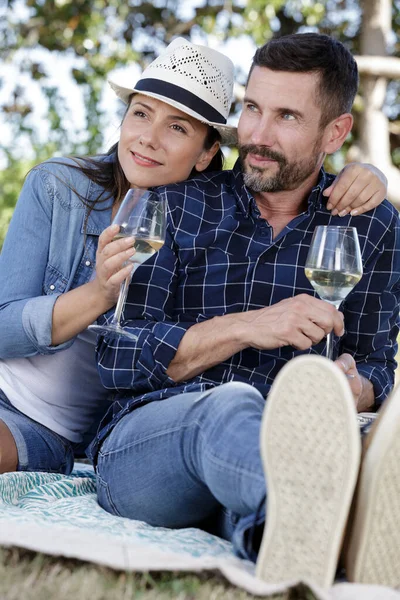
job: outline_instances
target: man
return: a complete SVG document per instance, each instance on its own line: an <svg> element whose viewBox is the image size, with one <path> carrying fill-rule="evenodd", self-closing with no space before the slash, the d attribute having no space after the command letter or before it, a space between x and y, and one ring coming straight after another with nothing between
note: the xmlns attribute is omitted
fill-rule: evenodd
<svg viewBox="0 0 400 600"><path fill-rule="evenodd" d="M366 215L331 216L322 193L334 179L321 168L325 155L340 149L352 127L351 109L358 81L356 62L343 45L324 35L302 34L272 40L257 51L248 80L243 110L238 127L240 160L233 170L199 178L160 191L169 202L170 220L165 247L135 273L126 314L128 328L138 335L138 342L103 340L98 347L99 369L105 387L118 389L113 413L89 451L97 466L99 503L109 512L167 527L200 525L231 539L238 554L257 561L257 574L265 580L278 581L307 578L326 586L333 580L358 473L360 448L354 412L377 410L393 386L398 319L400 260L397 213L387 201ZM365 275L343 304L340 311L318 298L304 275L304 265L315 225L351 225L358 229ZM302 357L285 367L270 392L271 385L284 365L298 354L324 354L326 334L334 333L336 365L318 357ZM355 579L363 569L347 570ZM266 396L267 414L262 419ZM352 554L359 555L353 542Z"/></svg>

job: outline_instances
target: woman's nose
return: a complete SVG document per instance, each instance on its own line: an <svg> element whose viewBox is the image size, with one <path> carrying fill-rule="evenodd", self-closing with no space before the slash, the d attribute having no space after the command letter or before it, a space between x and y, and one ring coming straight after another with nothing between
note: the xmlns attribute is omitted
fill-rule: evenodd
<svg viewBox="0 0 400 600"><path fill-rule="evenodd" d="M149 125L146 130L141 132L139 139L139 143L145 146L150 146L154 148L158 147L160 140L159 132L157 126L153 125Z"/></svg>

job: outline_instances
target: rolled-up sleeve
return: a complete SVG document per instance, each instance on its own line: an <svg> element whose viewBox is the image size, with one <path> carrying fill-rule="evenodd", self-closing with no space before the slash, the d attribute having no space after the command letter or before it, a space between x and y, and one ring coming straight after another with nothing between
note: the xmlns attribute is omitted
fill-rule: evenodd
<svg viewBox="0 0 400 600"><path fill-rule="evenodd" d="M108 389L131 390L134 394L177 385L167 374L167 370L176 353L182 338L191 326L206 319L202 314L195 316L182 314L178 316L174 315L175 297L177 282L177 257L173 249L173 241L169 232L164 247L155 255L138 268L133 276L124 313L124 327L131 333L137 336L137 341L131 341L124 338L115 339L111 336L100 337L97 349L98 368L103 385ZM109 323L114 311L113 310L97 320L101 323Z"/></svg>
<svg viewBox="0 0 400 600"><path fill-rule="evenodd" d="M136 342L123 339L101 338L97 350L98 366L101 379L104 386L109 389L132 390L133 395L176 385L174 381L167 375L168 366L174 357L180 342L186 331L195 323L157 323L138 320L130 321L124 325L129 332L136 334L138 338Z"/></svg>

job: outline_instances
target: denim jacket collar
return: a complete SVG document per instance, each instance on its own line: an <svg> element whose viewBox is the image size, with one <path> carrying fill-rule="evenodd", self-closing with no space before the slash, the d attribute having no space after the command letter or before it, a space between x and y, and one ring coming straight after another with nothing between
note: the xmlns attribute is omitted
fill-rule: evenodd
<svg viewBox="0 0 400 600"><path fill-rule="evenodd" d="M104 229L110 225L110 210L111 212L114 198L110 197L99 204L99 209L97 207L93 209L88 206L85 211L84 217L82 222L81 231L82 234L98 236L101 234ZM88 198L89 202L94 201L105 190L93 182L91 182L88 194Z"/></svg>

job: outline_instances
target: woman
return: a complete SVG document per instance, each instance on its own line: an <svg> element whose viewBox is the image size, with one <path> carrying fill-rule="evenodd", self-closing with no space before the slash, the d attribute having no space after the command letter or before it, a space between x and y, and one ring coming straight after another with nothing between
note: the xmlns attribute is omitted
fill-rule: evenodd
<svg viewBox="0 0 400 600"><path fill-rule="evenodd" d="M220 143L232 143L235 139L235 129L226 125L233 88L233 66L230 60L218 52L177 38L165 52L147 68L133 90L117 87L118 93L129 105L122 123L119 143L105 155L91 159L54 159L36 167L28 176L15 210L0 259L0 324L2 333L0 347L0 473L18 470L70 473L75 455L79 456L91 440L99 422L109 405L108 392L103 389L97 374L94 352L95 338L86 328L115 304L120 285L132 268L123 264L134 252L131 239L112 240L119 228L109 225L124 195L130 187L151 187L183 180L197 172L220 169L222 165ZM346 172L343 183L345 190L362 180L362 188L368 188L368 199L374 205L382 201L384 193L381 181L373 172L360 168L358 179ZM189 82L187 86L180 85L183 79Z"/></svg>

